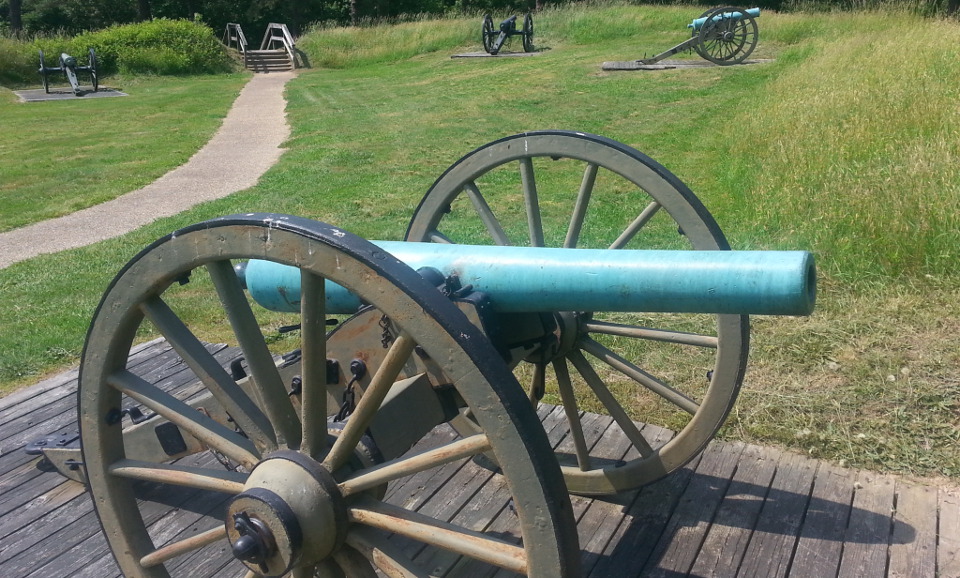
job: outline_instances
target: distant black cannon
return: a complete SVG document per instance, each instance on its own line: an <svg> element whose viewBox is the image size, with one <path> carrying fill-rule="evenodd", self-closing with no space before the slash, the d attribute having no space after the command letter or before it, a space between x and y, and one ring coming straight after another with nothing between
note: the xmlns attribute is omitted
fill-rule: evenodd
<svg viewBox="0 0 960 578"><path fill-rule="evenodd" d="M650 58L641 59L637 62L645 65L654 64L681 51L691 49L705 59L719 65L740 64L752 53L758 41L758 28L755 20L760 14L760 8L745 9L731 6L710 9L686 26L692 30L691 37L670 49Z"/></svg>
<svg viewBox="0 0 960 578"><path fill-rule="evenodd" d="M524 18L522 30L517 30L516 23L517 16L514 15L500 23L499 30L495 30L492 18L489 14L484 16L482 31L482 40L485 51L492 55L496 55L508 37L518 35L522 36L522 44L524 52L533 52L533 22L532 15L527 13Z"/></svg>
<svg viewBox="0 0 960 578"><path fill-rule="evenodd" d="M77 58L62 52L59 59L59 66L46 67L43 50L39 51L40 64L39 73L41 77L45 92L49 94L49 78L51 74L62 73L69 82L75 95L80 97L83 93L78 80L78 73L85 73L89 75L90 83L94 92L98 91L97 60L94 48L89 48L88 64L84 66L78 65Z"/></svg>

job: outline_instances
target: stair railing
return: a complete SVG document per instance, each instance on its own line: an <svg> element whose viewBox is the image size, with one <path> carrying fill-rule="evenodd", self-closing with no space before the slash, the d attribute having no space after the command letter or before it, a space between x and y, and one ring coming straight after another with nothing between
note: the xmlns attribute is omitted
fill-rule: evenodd
<svg viewBox="0 0 960 578"><path fill-rule="evenodd" d="M295 42L292 35L286 25L281 23L269 23L261 44L261 50L271 50L276 49L279 43L287 53L293 66L296 68L295 46Z"/></svg>
<svg viewBox="0 0 960 578"><path fill-rule="evenodd" d="M248 44L240 24L236 23L228 23L225 29L222 41L228 48L235 48L243 56L244 66L247 64L247 48Z"/></svg>

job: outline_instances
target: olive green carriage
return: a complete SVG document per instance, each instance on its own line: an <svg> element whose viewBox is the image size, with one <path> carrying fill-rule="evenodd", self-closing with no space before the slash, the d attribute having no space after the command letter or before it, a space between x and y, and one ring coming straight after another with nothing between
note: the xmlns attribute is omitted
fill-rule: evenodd
<svg viewBox="0 0 960 578"><path fill-rule="evenodd" d="M725 287L700 287L703 295L671 312L676 276L699 277L732 254L717 224L689 189L663 166L624 144L583 132L547 131L514 135L479 148L450 167L427 192L410 221L405 240L426 251L430 244L507 247L510 255L524 253L520 246L556 248L561 258L612 253L631 263L646 254L675 255L688 271L665 267L663 293L646 312L622 311L620 293L609 295L610 309L498 311L498 293L468 280L468 266L447 263L413 269L387 251L337 227L301 218L269 214L236 215L194 225L163 238L141 252L113 279L93 319L82 360L79 397L83 470L112 551L126 576L188 576L192 559L227 549L235 559L231 571L238 576L321 576L429 576L388 535L457 553L476 564L528 576L577 576L580 568L576 529L567 491L598 496L632 489L667 475L697 456L721 426L737 396L747 361L749 312L809 314L814 302L814 266L808 254L791 254L789 273L753 265L727 276L760 280L780 274L789 286L768 310L758 305L768 292L753 290L752 303L733 306ZM434 519L384 498L389 484L481 453L505 479L514 537ZM195 385L172 392L148 381L126 362L132 345L145 326L163 335L196 376ZM196 534L172 540L151 516L150 488L191 488L223 496L223 508L198 517ZM279 295L294 309L278 322L253 301L253 268L265 261L293 270L296 287L280 286ZM585 441L580 421L583 410L608 413L633 444L618 460L599 458ZM555 455L537 418L536 406L541 399L563 406L576 452ZM228 372L203 346L218 326L243 351L244 365ZM278 359L267 345L282 319L299 331L299 348ZM433 429L447 422L460 433L456 440L433 448L422 444ZM358 301L360 309L341 315L330 303L341 287ZM122 409L142 405L151 418L131 424Z"/></svg>

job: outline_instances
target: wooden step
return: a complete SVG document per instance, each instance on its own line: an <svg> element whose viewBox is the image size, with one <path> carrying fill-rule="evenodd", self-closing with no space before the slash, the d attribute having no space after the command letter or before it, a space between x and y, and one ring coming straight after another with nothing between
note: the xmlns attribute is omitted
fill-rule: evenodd
<svg viewBox="0 0 960 578"><path fill-rule="evenodd" d="M285 71L292 70L294 65L288 53L284 50L252 50L246 52L245 63L246 68L258 72L266 72Z"/></svg>

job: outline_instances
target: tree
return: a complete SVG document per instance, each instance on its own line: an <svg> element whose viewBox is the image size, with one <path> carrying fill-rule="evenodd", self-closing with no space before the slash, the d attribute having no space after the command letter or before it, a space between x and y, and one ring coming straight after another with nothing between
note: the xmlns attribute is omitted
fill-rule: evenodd
<svg viewBox="0 0 960 578"><path fill-rule="evenodd" d="M9 0L9 19L11 32L16 36L18 36L22 29L22 0Z"/></svg>
<svg viewBox="0 0 960 578"><path fill-rule="evenodd" d="M137 0L138 16L139 21L147 21L152 19L151 7L150 0Z"/></svg>

